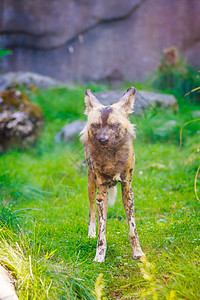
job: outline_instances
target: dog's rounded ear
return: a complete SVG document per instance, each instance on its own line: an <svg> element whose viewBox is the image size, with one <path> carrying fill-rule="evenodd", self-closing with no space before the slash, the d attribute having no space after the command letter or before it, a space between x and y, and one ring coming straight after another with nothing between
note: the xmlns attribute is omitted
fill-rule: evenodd
<svg viewBox="0 0 200 300"><path fill-rule="evenodd" d="M120 99L118 103L120 107L125 113L127 115L133 112L133 107L135 99L136 89L134 87L130 87L124 94L122 98Z"/></svg>
<svg viewBox="0 0 200 300"><path fill-rule="evenodd" d="M100 105L100 103L90 89L87 89L85 92L85 100L86 108L85 113L87 116L89 112L96 106Z"/></svg>

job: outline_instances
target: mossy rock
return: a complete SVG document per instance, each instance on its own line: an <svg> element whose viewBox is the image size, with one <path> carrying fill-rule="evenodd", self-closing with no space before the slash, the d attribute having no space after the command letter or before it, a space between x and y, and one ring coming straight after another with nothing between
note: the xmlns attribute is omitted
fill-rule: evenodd
<svg viewBox="0 0 200 300"><path fill-rule="evenodd" d="M11 147L18 148L24 148L32 145L36 142L41 131L43 127L44 121L44 117L42 112L40 108L35 104L31 102L27 96L23 93L17 90L10 91L5 91L0 93L0 152L3 152L7 150Z"/></svg>

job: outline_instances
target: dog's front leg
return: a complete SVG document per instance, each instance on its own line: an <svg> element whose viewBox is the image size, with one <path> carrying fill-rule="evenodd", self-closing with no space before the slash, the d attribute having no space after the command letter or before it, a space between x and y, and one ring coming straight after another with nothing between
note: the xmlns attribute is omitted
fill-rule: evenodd
<svg viewBox="0 0 200 300"><path fill-rule="evenodd" d="M106 186L100 186L98 189L97 198L97 202L98 222L98 239L97 244L96 255L94 259L94 261L99 262L104 262L105 260L106 249L107 247L105 234L106 226L107 213L108 205L108 187Z"/></svg>
<svg viewBox="0 0 200 300"><path fill-rule="evenodd" d="M133 259L135 259L136 260L141 258L144 254L141 249L139 242L139 240L136 227L134 209L134 198L132 189L131 184L131 182L122 182L122 194L123 202L126 214L128 220L129 230L129 238L133 254Z"/></svg>
<svg viewBox="0 0 200 300"><path fill-rule="evenodd" d="M95 236L96 238L96 213L95 204L96 188L95 183L94 176L91 169L89 167L88 169L88 188L89 206L89 222L88 233L88 237L94 238Z"/></svg>

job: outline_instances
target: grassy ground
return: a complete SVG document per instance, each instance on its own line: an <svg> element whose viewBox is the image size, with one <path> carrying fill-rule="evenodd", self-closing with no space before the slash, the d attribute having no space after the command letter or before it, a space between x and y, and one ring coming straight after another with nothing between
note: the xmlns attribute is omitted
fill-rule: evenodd
<svg viewBox="0 0 200 300"><path fill-rule="evenodd" d="M88 221L87 168L82 166L84 150L78 139L66 145L54 143L54 137L64 124L78 118L84 118L83 87L72 91L60 88L30 94L31 99L40 105L45 114L46 124L38 145L23 152L12 150L0 157L0 185L1 193L0 218L1 224L0 261L11 270L16 281L16 286L20 299L104 299L172 299L199 299L200 270L199 265L200 240L199 233L199 211L200 205L194 195L194 180L199 162L199 153L192 154L199 144L199 122L190 123L184 130L182 150L178 150L180 129L184 122L194 119L194 111L200 109L188 101L179 99L180 112L164 111L155 109L141 117L131 116L132 120L137 126L137 138L134 142L136 162L133 184L133 190L135 195L136 219L141 246L147 257L142 263L132 260L124 209L122 204L120 188L115 206L108 209L107 234L108 249L105 264L93 263L96 245L96 240L87 238ZM94 90L101 90L106 87L94 86ZM199 190L199 181L196 186Z"/></svg>

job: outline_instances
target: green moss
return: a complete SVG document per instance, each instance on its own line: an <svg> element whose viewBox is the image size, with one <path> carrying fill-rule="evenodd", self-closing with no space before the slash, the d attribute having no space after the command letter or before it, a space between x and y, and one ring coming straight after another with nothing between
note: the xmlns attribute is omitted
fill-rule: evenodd
<svg viewBox="0 0 200 300"><path fill-rule="evenodd" d="M0 95L1 100L0 105L0 112L3 112L4 110L17 111L22 111L22 112L26 111L32 116L38 119L43 119L43 114L40 108L36 104L32 103L26 94L20 91L16 90L13 90L9 91L1 92Z"/></svg>

